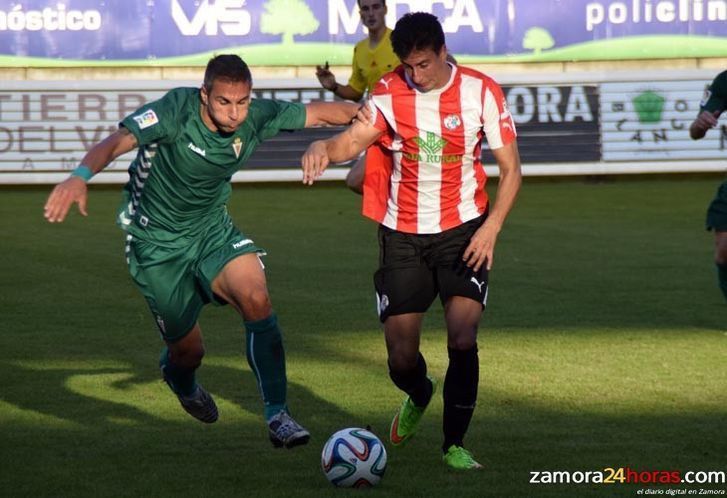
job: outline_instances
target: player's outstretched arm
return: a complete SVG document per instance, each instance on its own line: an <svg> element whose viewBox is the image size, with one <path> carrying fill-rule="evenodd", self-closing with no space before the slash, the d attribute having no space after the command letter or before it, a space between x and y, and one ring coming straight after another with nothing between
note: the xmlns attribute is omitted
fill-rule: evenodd
<svg viewBox="0 0 727 498"><path fill-rule="evenodd" d="M344 131L326 140L315 141L308 147L301 160L303 172L303 184L310 185L320 177L331 162L335 163L347 161L354 158L381 136L382 132L373 126L360 121L356 121Z"/></svg>
<svg viewBox="0 0 727 498"><path fill-rule="evenodd" d="M353 119L357 114L359 107L357 104L345 102L312 102L306 105L306 117L305 128L310 127L324 125L331 125L338 126L350 124Z"/></svg>
<svg viewBox="0 0 727 498"><path fill-rule="evenodd" d="M82 216L86 216L87 190L86 183L90 177L104 169L107 165L119 156L136 148L137 144L136 138L125 128L121 128L91 148L84 157L81 164L71 176L56 186L50 194L44 207L44 217L51 223L63 221L72 205L76 203Z"/></svg>
<svg viewBox="0 0 727 498"><path fill-rule="evenodd" d="M499 167L499 180L495 202L491 206L487 219L471 238L470 242L463 255L463 259L467 265L478 271L484 263L489 271L492 267L495 243L498 235L507 216L513 206L522 181L520 161L516 139L510 143L500 148L492 150Z"/></svg>
<svg viewBox="0 0 727 498"><path fill-rule="evenodd" d="M704 137L709 129L717 126L719 117L721 113L720 111L713 112L706 110L701 112L698 116L692 123L689 130L690 136L693 140L698 140Z"/></svg>

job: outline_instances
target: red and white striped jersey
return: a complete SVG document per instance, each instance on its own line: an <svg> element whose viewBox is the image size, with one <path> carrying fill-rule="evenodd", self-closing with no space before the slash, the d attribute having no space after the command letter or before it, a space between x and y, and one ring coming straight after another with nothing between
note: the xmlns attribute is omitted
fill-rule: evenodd
<svg viewBox="0 0 727 498"><path fill-rule="evenodd" d="M486 136L490 149L498 149L512 142L516 136L515 126L506 104L502 90L494 80L475 70L453 65L450 80L443 88L424 92L417 91L402 66L382 77L371 94L370 102L375 126L385 134L367 150L363 214L392 229L409 233L425 234L438 233L480 216L487 208L488 200L485 188L486 176L481 160L481 141Z"/></svg>

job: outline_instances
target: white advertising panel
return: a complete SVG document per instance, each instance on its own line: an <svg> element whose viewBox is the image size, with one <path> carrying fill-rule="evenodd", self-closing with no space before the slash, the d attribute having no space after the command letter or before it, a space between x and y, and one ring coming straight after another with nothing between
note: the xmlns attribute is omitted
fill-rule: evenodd
<svg viewBox="0 0 727 498"><path fill-rule="evenodd" d="M711 130L702 140L694 141L689 137L689 126L698 114L700 100L709 81L701 80L684 80L680 81L653 81L606 83L600 84L600 93L602 128L602 160L607 161L623 161L690 160L727 158L727 119L721 118L719 129Z"/></svg>

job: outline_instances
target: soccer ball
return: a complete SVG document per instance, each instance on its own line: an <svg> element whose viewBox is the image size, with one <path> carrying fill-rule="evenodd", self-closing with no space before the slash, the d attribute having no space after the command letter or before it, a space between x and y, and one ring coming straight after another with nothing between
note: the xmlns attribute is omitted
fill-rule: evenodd
<svg viewBox="0 0 727 498"><path fill-rule="evenodd" d="M379 482L385 471L387 460L387 453L382 443L377 436L368 430L360 428L347 428L335 432L327 441L322 451L321 460L322 469L327 479L335 486L361 488L374 486Z"/></svg>

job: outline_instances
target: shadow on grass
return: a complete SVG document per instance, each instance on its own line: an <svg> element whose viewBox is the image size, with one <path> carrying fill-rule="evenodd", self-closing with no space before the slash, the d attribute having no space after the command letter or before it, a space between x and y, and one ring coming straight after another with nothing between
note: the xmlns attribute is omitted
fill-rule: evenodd
<svg viewBox="0 0 727 498"><path fill-rule="evenodd" d="M349 413L298 384L290 385L290 399L295 403L297 416L310 428L314 438L308 446L291 450L272 450L258 414L261 407L253 374L233 368L206 365L203 374L210 391L255 416L226 422L224 410L218 423L206 426L186 416L167 420L169 407L182 412L170 392L148 386L157 378L135 372L132 376L110 384L116 393L143 391L154 406L163 406L164 417L127 405L122 398L102 400L68 391L66 380L90 374L88 370L25 370L2 362L0 372L4 379L23 378L26 389L12 385L3 390L2 401L22 409L73 422L78 426L64 428L44 424L42 420L15 420L0 426L2 444L0 484L14 496L240 496L341 496L325 482L318 466L319 452L328 434L363 417L384 437L391 413L372 413L363 402L354 406L358 414ZM374 491L377 496L504 496L633 496L639 487L696 489L694 485L626 484L530 484L533 471L603 471L607 467L647 471L720 471L727 444L722 436L727 428L726 413L665 412L608 416L584 412L576 406L565 406L559 411L481 389L480 404L467 439L468 446L487 468L484 472L463 474L447 470L439 460L441 401L436 399L427 413L417 437L404 448L389 447L389 467L382 486ZM362 386L357 399L376 395L376 387ZM90 375L117 375L119 369L98 369ZM700 486L723 489L724 485Z"/></svg>
<svg viewBox="0 0 727 498"><path fill-rule="evenodd" d="M145 366L128 369L106 368L31 369L9 362L0 362L0 377L6 380L0 398L0 437L3 447L0 457L0 488L13 491L11 496L181 496L235 496L252 486L258 490L252 496L270 496L279 490L278 480L284 481L292 494L300 482L315 489L326 482L316 464L320 450L328 435L358 418L304 386L289 382L289 399L294 415L313 433L310 445L292 450L274 449L269 441L256 381L251 372L232 367L204 365L200 371L206 386L218 399L220 418L216 424L202 424L186 414L165 384Z"/></svg>
<svg viewBox="0 0 727 498"><path fill-rule="evenodd" d="M151 426L187 425L194 420L183 411L175 396L158 376L139 372L150 372L146 366L131 371L117 368L67 369L62 368L32 369L8 362L0 362L0 377L6 381L0 400L17 408L16 415L5 415L22 425L26 419L29 425L34 425L33 418L41 425L44 417L60 426L98 429L102 430L120 425L134 426L140 424ZM223 400L226 405L235 407L235 423L247 424L249 415L253 416L261 427L265 428L262 416L263 406L255 377L249 370L203 364L197 374L205 379L204 384L213 395ZM351 414L339 409L337 405L317 396L307 387L289 381L288 388L288 402L294 415L301 412L301 423L308 414L315 419L335 421L351 420ZM304 407L315 407L316 413L307 414ZM221 407L219 420L224 421L225 413ZM24 415L22 411L30 411L38 415Z"/></svg>

